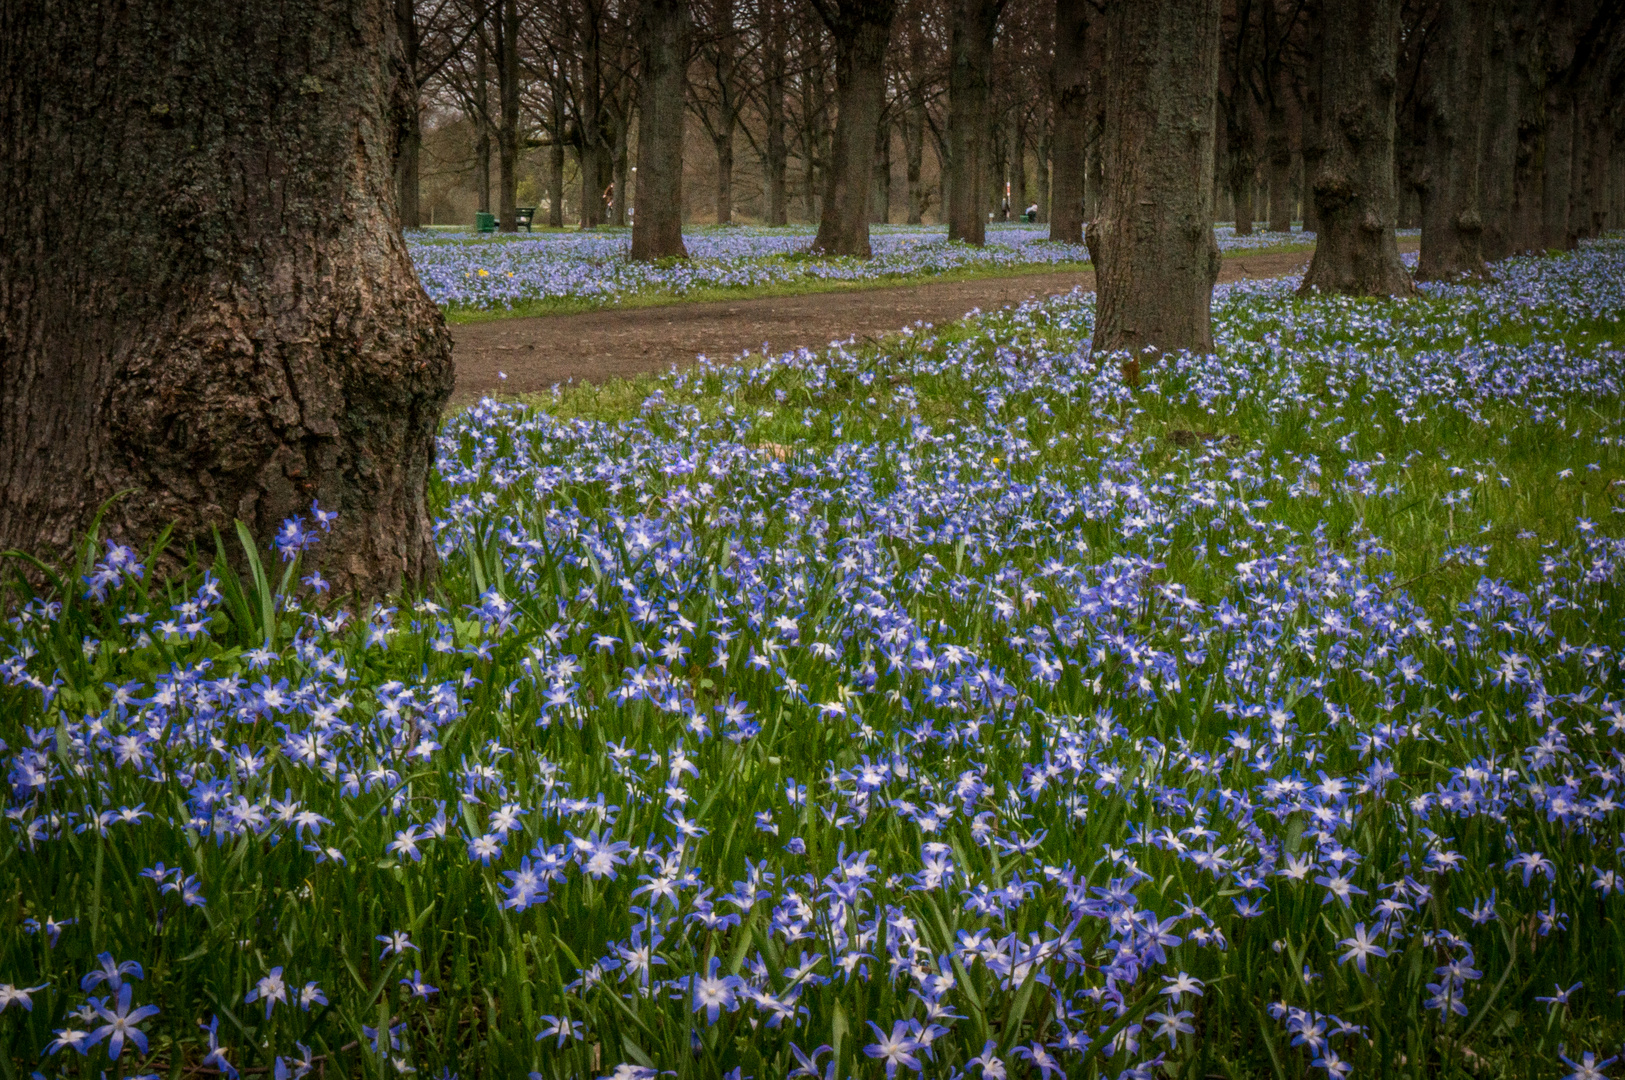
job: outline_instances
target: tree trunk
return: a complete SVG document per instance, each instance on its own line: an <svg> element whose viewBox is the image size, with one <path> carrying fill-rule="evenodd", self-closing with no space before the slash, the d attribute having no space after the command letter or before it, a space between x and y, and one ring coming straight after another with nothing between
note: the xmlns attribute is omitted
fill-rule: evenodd
<svg viewBox="0 0 1625 1080"><path fill-rule="evenodd" d="M1266 121L1266 151L1268 182L1268 230L1275 232L1290 232L1292 216L1291 186L1293 158L1288 133L1286 110L1277 102L1268 107ZM1285 87L1277 87L1277 95L1285 92Z"/></svg>
<svg viewBox="0 0 1625 1080"><path fill-rule="evenodd" d="M1037 208L1036 222L1049 224L1049 207L1051 202L1049 161L1050 155L1050 137L1046 133L1037 143L1035 149L1035 204Z"/></svg>
<svg viewBox="0 0 1625 1080"><path fill-rule="evenodd" d="M612 222L616 227L624 227L628 224L627 211L628 205L629 151L630 105L625 120L618 122L616 128L613 157L612 202L611 206Z"/></svg>
<svg viewBox="0 0 1625 1080"><path fill-rule="evenodd" d="M581 203L579 210L580 228L589 229L604 223L604 192L613 179L609 166L604 99L602 10L588 3L580 11L580 139L578 150L580 171Z"/></svg>
<svg viewBox="0 0 1625 1080"><path fill-rule="evenodd" d="M883 120L876 128L874 161L872 167L872 189L870 197L870 223L875 224L885 224L889 222L891 167L891 126Z"/></svg>
<svg viewBox="0 0 1625 1080"><path fill-rule="evenodd" d="M1050 228L1049 240L1081 244L1083 237L1087 128L1086 93L1088 70L1087 63L1088 5L1070 0L1056 0L1054 8L1054 48L1051 79L1053 110L1053 135L1051 152Z"/></svg>
<svg viewBox="0 0 1625 1080"><path fill-rule="evenodd" d="M950 0L949 96L946 137L948 145L947 214L949 239L979 245L985 243L985 220L983 208L988 201L984 180L987 170L989 115L994 37L1005 0Z"/></svg>
<svg viewBox="0 0 1625 1080"><path fill-rule="evenodd" d="M1544 149L1542 184L1542 220L1540 247L1544 249L1561 249L1569 246L1569 225L1575 142L1575 104L1572 85L1568 76L1574 57L1574 13L1568 0L1545 0L1546 19Z"/></svg>
<svg viewBox="0 0 1625 1080"><path fill-rule="evenodd" d="M760 8L761 22L765 28L763 93L765 101L764 118L766 124L764 168L767 191L767 216L769 225L781 226L788 223L787 167L789 154L785 133L786 122L784 106L788 42L784 16L778 0L764 0Z"/></svg>
<svg viewBox="0 0 1625 1080"><path fill-rule="evenodd" d="M1353 295L1413 296L1416 288L1399 257L1394 229L1397 204L1395 185L1394 132L1399 0L1372 0L1362 6L1328 2L1319 7L1318 55L1311 61L1310 80L1318 82L1312 139L1318 159L1310 185L1316 204L1318 233L1316 246L1301 291L1322 291Z"/></svg>
<svg viewBox="0 0 1625 1080"><path fill-rule="evenodd" d="M1516 44L1510 74L1515 85L1517 138L1511 227L1512 249L1516 254L1532 252L1544 249L1544 185L1546 118L1546 69L1543 13L1520 4L1513 8L1512 37Z"/></svg>
<svg viewBox="0 0 1625 1080"><path fill-rule="evenodd" d="M473 121L476 127L474 176L477 206L477 211L489 213L490 209L490 179L491 149L488 78L489 61L486 46L484 22L482 18L474 36L475 57L474 112Z"/></svg>
<svg viewBox="0 0 1625 1080"><path fill-rule="evenodd" d="M712 141L717 159L717 170L715 200L716 224L730 224L732 220L733 199L732 194L732 184L734 160L733 135L731 122L725 135L720 130Z"/></svg>
<svg viewBox="0 0 1625 1080"><path fill-rule="evenodd" d="M734 6L732 0L718 0L714 5L717 24L712 56L718 94L718 117L711 135L717 161L715 217L718 225L732 223L733 203L734 134L738 121L739 106L735 95L737 86L734 19Z"/></svg>
<svg viewBox="0 0 1625 1080"><path fill-rule="evenodd" d="M1124 372L1131 385L1138 382L1139 353L1146 348L1212 352L1211 297L1221 258L1211 225L1215 108L1219 57L1219 0L1147 0L1114 6L1108 13L1105 102L1106 187L1099 218L1089 226L1087 237L1097 276L1097 312L1092 351L1130 353Z"/></svg>
<svg viewBox="0 0 1625 1080"><path fill-rule="evenodd" d="M989 110L989 123L985 140L982 144L986 165L985 180L980 189L985 194L982 209L987 220L1000 215L1000 211L1008 209L1007 192L1007 166L1006 153L1008 144L1002 136L1001 118Z"/></svg>
<svg viewBox="0 0 1625 1080"><path fill-rule="evenodd" d="M1255 216L1253 195L1256 184L1257 161L1255 131L1253 124L1253 107L1244 86L1238 85L1232 94L1225 120L1227 126L1225 139L1227 152L1226 179L1234 207L1234 230L1236 235L1252 235Z"/></svg>
<svg viewBox="0 0 1625 1080"><path fill-rule="evenodd" d="M1315 73L1312 69L1302 85L1303 108L1300 117L1300 144L1301 148L1303 227L1306 233L1318 233L1319 222L1313 190L1313 177L1318 173L1322 152L1314 137L1314 127L1320 111L1319 83ZM1309 52L1312 60L1322 51L1320 23L1312 14L1309 20Z"/></svg>
<svg viewBox="0 0 1625 1080"><path fill-rule="evenodd" d="M917 100L911 104L904 118L904 126L908 199L907 221L910 225L922 223L927 197L927 190L922 178L923 174L924 145L926 137L924 103Z"/></svg>
<svg viewBox="0 0 1625 1080"><path fill-rule="evenodd" d="M1563 249L1571 246L1569 230L1571 187L1574 168L1574 101L1560 79L1554 79L1547 93L1542 203L1544 215L1541 247L1547 249Z"/></svg>
<svg viewBox="0 0 1625 1080"><path fill-rule="evenodd" d="M413 0L394 0L395 31L400 44L404 74L404 85L412 98L413 106L402 111L399 119L401 128L396 140L395 181L399 219L403 230L420 228L421 222L419 164L422 140L421 113L418 91L418 61L419 41Z"/></svg>
<svg viewBox="0 0 1625 1080"><path fill-rule="evenodd" d="M1017 217L1024 213L1028 205L1026 177L1026 129L1022 118L1019 113L1011 125L1009 155L1010 194L1009 199L1012 217Z"/></svg>
<svg viewBox="0 0 1625 1080"><path fill-rule="evenodd" d="M1105 188L1105 169L1103 148L1104 134L1104 114L1102 106L1093 110L1087 126L1088 134L1085 151L1086 162L1084 199L1086 220L1094 220L1099 214L1101 198Z"/></svg>
<svg viewBox="0 0 1625 1080"><path fill-rule="evenodd" d="M501 98L501 114L498 133L499 171L499 228L505 233L515 233L517 229L517 176L518 154L519 80L518 37L519 27L517 0L503 0L499 29L498 52L499 91Z"/></svg>
<svg viewBox="0 0 1625 1080"><path fill-rule="evenodd" d="M690 24L688 0L642 0L638 28L641 74L639 97L641 105L638 157L637 205L633 221L631 258L644 261L687 256L682 233L682 162Z"/></svg>
<svg viewBox="0 0 1625 1080"><path fill-rule="evenodd" d="M836 48L837 118L831 147L820 224L812 249L825 255L870 256L868 206L875 137L884 103L885 73L884 62L897 0L838 0L829 26Z"/></svg>
<svg viewBox="0 0 1625 1080"><path fill-rule="evenodd" d="M1503 259L1514 251L1512 225L1517 137L1516 121L1518 110L1516 95L1517 83L1512 74L1514 44L1509 23L1507 0L1496 0L1484 14L1484 118L1480 154L1480 201L1483 229L1480 240L1481 253L1486 260Z"/></svg>
<svg viewBox="0 0 1625 1080"><path fill-rule="evenodd" d="M562 229L564 222L564 181L565 147L564 77L562 62L555 67L553 84L550 91L549 127L550 133L548 187L549 194L548 223L550 227Z"/></svg>
<svg viewBox="0 0 1625 1080"><path fill-rule="evenodd" d="M1485 37L1478 0L1442 0L1439 11L1440 46L1427 103L1425 164L1419 189L1422 197L1422 230L1418 277L1425 280L1452 280L1465 276L1479 279L1487 276L1481 248L1483 222L1480 195L1481 135L1484 116L1484 89Z"/></svg>
<svg viewBox="0 0 1625 1080"><path fill-rule="evenodd" d="M108 499L101 535L140 547L173 524L172 553L213 549L211 528L230 534L233 518L267 541L285 518L309 514L313 500L340 516L314 556L340 591L375 597L426 575L435 564L426 491L441 408L452 387L451 342L442 317L418 285L397 224L392 165L403 114L415 106L389 3L287 2L223 6L196 1L171 6L162 20L118 2L17 6L0 32L0 456L0 543L52 559L67 555Z"/></svg>

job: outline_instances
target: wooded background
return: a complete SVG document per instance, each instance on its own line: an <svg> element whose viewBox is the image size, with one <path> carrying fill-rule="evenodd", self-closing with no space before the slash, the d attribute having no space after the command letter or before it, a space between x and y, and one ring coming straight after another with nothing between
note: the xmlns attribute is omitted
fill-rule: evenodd
<svg viewBox="0 0 1625 1080"><path fill-rule="evenodd" d="M635 182L639 67L634 0L399 0L401 36L411 42L421 91L417 136L402 147L403 224L468 224L476 210L501 210L505 190L517 204L542 207L537 224L625 224L628 201L605 198ZM1420 227L1425 192L1448 180L1453 118L1444 93L1452 79L1469 78L1485 173L1485 254L1563 245L1625 220L1625 185L1616 181L1625 148L1625 65L1620 46L1620 5L1609 0L1482 0L1465 6L1472 18L1452 20L1449 0L1407 0L1398 6L1395 178L1401 227ZM1036 204L1041 222L1050 219L1052 175L1068 169L1068 126L1081 128L1084 217L1092 217L1101 186L1105 4L1080 0L907 0L897 6L885 55L885 89L871 176L870 219L875 222L944 222L954 147L981 153L977 208L984 220ZM812 0L691 0L681 214L687 223L818 221L835 128L835 54L831 33ZM1303 181L1316 7L1312 0L1226 0L1222 3L1214 216L1247 231L1250 219L1278 230L1313 216ZM986 108L953 110L954 42L992 25ZM504 109L506 85L517 108Z"/></svg>

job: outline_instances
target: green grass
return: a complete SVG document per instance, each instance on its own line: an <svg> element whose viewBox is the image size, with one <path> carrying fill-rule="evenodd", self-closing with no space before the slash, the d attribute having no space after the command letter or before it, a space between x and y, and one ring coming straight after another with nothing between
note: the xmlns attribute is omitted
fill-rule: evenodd
<svg viewBox="0 0 1625 1080"><path fill-rule="evenodd" d="M697 303L766 299L857 292L935 284L1018 278L1049 274L1078 274L1092 271L1090 262L1047 263L984 269L964 269L933 273L906 274L861 281L824 280L734 288L696 288L679 295L668 293L650 293L608 301L585 297L565 297L523 301L508 308L479 308L455 306L444 309L447 322L454 326L510 319L570 315L608 309L635 309ZM1282 253L1312 251L1312 245L1282 245L1225 254L1226 261Z"/></svg>

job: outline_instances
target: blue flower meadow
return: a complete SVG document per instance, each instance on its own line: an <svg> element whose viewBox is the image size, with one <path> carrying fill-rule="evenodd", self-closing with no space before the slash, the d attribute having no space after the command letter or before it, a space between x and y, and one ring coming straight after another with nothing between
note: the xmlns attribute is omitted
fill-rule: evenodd
<svg viewBox="0 0 1625 1080"><path fill-rule="evenodd" d="M1507 260L1488 287L1428 286L1414 302L1294 299L1295 279L1220 288L1214 354L1146 360L1137 391L1123 384L1118 357L1090 356L1093 299L1079 293L896 339L675 371L619 414L587 387L527 405L484 400L445 423L431 493L442 576L428 594L356 610L334 602L320 573L327 509L284 524L262 557L237 536L180 580L157 580L151 554L95 541L55 596L19 595L0 639L7 838L0 887L0 1033L8 1076L363 1075L767 1078L1615 1075L1625 1027L1625 348L1625 243L1607 240L1558 258Z"/></svg>
<svg viewBox="0 0 1625 1080"><path fill-rule="evenodd" d="M691 259L657 264L634 262L629 258L630 240L627 230L476 236L423 231L408 234L408 250L427 293L440 305L474 309L505 309L526 301L570 299L611 304L646 295L681 296L708 289L732 289L825 282L869 282L959 271L983 271L1086 262L1089 254L1081 244L1048 243L1048 225L991 225L985 248L948 242L940 227L872 226L873 259L805 257L814 235L810 229L745 226L690 230L684 238ZM1238 238L1227 226L1216 231L1224 251L1303 246L1313 241L1313 234L1260 232Z"/></svg>

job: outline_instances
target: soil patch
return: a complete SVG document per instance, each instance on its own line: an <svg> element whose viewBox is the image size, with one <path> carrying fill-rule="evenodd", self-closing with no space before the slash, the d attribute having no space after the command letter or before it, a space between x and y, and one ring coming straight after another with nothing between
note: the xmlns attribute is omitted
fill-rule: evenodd
<svg viewBox="0 0 1625 1080"><path fill-rule="evenodd" d="M746 350L779 353L800 347L817 348L848 337L879 338L919 321L936 324L962 318L974 309L989 311L1030 300L1095 287L1092 270L900 286L880 286L868 290L730 301L680 303L545 317L516 318L452 326L457 381L453 403L466 403L485 393L532 394L569 380L596 381L656 372L693 362L696 356L731 359ZM1219 281L1271 278L1299 272L1307 266L1309 251L1234 256L1223 260ZM1401 250L1415 250L1416 240L1401 240Z"/></svg>

